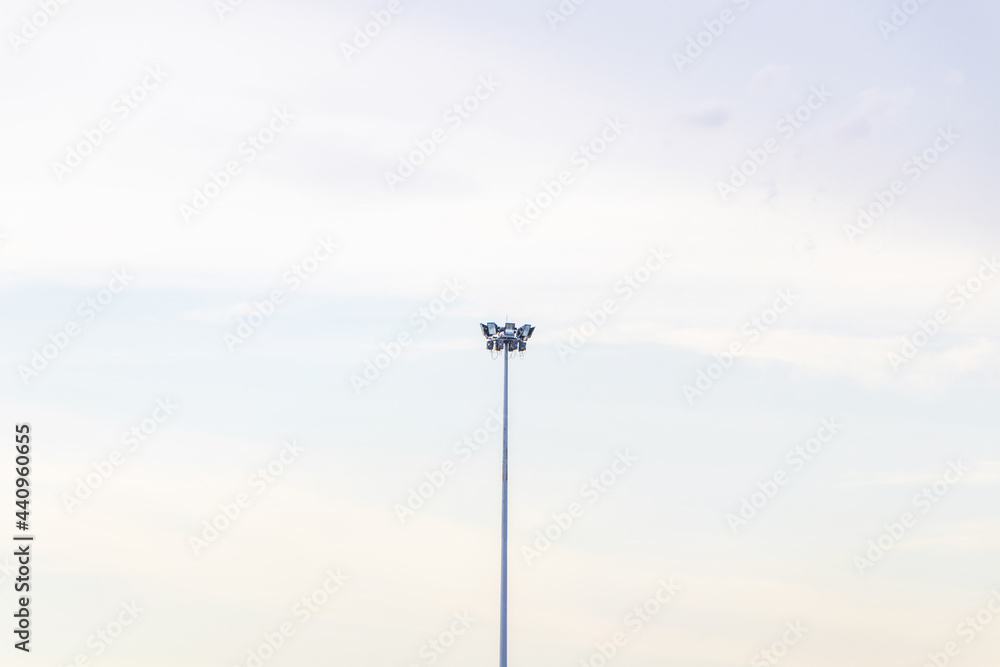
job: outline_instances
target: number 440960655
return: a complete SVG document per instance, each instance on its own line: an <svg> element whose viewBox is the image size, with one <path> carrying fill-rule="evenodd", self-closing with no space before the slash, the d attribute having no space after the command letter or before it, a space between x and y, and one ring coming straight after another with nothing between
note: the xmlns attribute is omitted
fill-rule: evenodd
<svg viewBox="0 0 1000 667"><path fill-rule="evenodd" d="M24 531L28 530L28 522L29 512L28 505L30 497L29 481L30 467L30 426L26 424L16 425L16 460L16 475L15 484L17 529Z"/></svg>

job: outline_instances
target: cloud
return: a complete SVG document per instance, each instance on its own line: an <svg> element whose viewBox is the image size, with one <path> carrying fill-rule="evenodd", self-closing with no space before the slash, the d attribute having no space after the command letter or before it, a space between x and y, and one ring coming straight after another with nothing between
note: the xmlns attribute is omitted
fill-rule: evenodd
<svg viewBox="0 0 1000 667"><path fill-rule="evenodd" d="M785 364L796 371L815 377L843 377L852 379L868 389L886 388L923 399L930 399L942 394L960 378L970 374L1000 370L996 347L987 337L963 338L945 347L921 349L915 357L894 372L888 359L889 351L899 353L901 336L869 336L847 335L827 331L799 329L773 329L752 344L736 330L722 328L688 327L666 328L661 321L646 320L598 333L594 340L609 341L611 333L616 344L634 344L651 343L671 346L707 355L715 355L727 350L734 341L744 343L741 364L752 360L759 364ZM557 338L568 339L570 331L556 333Z"/></svg>
<svg viewBox="0 0 1000 667"><path fill-rule="evenodd" d="M850 487L910 487L925 486L941 475L942 470L857 471L836 486L841 488ZM957 457L964 463L968 463L970 469L968 474L960 482L964 485L982 485L987 486L1000 485L1000 461L978 461L974 463L967 461L963 458Z"/></svg>
<svg viewBox="0 0 1000 667"><path fill-rule="evenodd" d="M749 88L752 93L760 93L767 89L780 89L784 88L791 68L787 65L780 67L774 64L770 64L754 73L751 78L749 84Z"/></svg>
<svg viewBox="0 0 1000 667"><path fill-rule="evenodd" d="M695 111L679 115L678 120L684 124L711 128L720 127L726 123L731 117L732 113L725 105L719 104L714 104Z"/></svg>
<svg viewBox="0 0 1000 667"><path fill-rule="evenodd" d="M216 308L187 310L181 314L181 319L187 321L203 322L213 324L219 324L226 323L234 317L248 314L254 310L253 304L247 302L242 302L227 309Z"/></svg>
<svg viewBox="0 0 1000 667"><path fill-rule="evenodd" d="M874 128L890 119L903 107L909 104L913 96L913 89L908 89L897 91L883 91L876 87L872 87L858 94L856 103L847 117L840 124L838 133L847 138L859 138L869 135Z"/></svg>
<svg viewBox="0 0 1000 667"><path fill-rule="evenodd" d="M945 81L950 87L959 88L965 83L965 75L963 71L946 68L945 73Z"/></svg>

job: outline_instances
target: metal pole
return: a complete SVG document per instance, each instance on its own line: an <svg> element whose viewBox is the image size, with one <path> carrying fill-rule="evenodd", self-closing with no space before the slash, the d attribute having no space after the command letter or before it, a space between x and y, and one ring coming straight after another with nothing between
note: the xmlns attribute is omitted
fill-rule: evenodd
<svg viewBox="0 0 1000 667"><path fill-rule="evenodd" d="M503 411L503 449L502 472L502 523L501 546L501 607L500 630L500 667L507 667L507 560L508 486L508 353L506 342L504 348L504 388Z"/></svg>

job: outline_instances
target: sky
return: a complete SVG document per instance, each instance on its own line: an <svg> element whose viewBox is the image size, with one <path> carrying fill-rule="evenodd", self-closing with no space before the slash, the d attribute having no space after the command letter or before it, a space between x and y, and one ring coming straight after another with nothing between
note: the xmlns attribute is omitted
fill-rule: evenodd
<svg viewBox="0 0 1000 667"><path fill-rule="evenodd" d="M480 335L481 321L536 325L526 352L510 358L510 665L653 667L994 665L1000 652L1000 540L995 509L1000 498L995 399L1000 385L1000 237L994 213L999 5L982 0L889 2L514 0L505 3L180 0L173 2L9 0L0 11L0 309L0 414L9 439L0 475L4 498L14 499L13 425L31 425L32 647L25 664L148 667L491 664L498 657L502 364ZM3 614L15 610L12 546L0 558Z"/></svg>

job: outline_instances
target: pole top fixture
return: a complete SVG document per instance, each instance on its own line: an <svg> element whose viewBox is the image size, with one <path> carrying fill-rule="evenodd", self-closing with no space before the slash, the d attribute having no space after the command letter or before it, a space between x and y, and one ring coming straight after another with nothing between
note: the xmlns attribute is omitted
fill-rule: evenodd
<svg viewBox="0 0 1000 667"><path fill-rule="evenodd" d="M480 324L482 332L487 341L487 349L493 351L506 351L511 352L518 351L525 352L527 341L533 334L535 327L529 324L525 324L519 327L515 323L507 322L501 327L494 322Z"/></svg>

